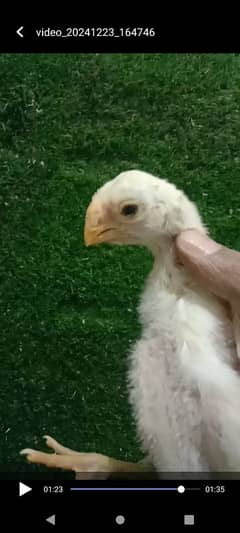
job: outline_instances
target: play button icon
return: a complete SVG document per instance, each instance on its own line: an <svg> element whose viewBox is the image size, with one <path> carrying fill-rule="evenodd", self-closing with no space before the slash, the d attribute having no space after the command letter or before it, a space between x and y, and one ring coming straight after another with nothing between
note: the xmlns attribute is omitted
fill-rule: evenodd
<svg viewBox="0 0 240 533"><path fill-rule="evenodd" d="M21 482L19 482L19 496L22 496L31 491L32 491L32 488Z"/></svg>

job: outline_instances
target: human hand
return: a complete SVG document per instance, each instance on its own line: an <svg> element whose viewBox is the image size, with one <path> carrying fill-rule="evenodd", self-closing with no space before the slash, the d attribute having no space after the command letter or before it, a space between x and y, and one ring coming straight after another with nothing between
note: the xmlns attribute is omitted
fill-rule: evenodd
<svg viewBox="0 0 240 533"><path fill-rule="evenodd" d="M195 276L204 286L216 295L230 303L232 307L239 307L240 303L240 252L228 248L218 243L206 236L201 234L196 230L188 230L183 232L177 237L176 244L177 254L180 260Z"/></svg>

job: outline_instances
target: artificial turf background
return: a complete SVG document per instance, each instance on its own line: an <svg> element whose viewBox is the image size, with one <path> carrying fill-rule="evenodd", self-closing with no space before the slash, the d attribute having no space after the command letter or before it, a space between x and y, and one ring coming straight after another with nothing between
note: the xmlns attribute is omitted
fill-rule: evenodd
<svg viewBox="0 0 240 533"><path fill-rule="evenodd" d="M139 168L167 178L180 186L198 205L213 236L224 244L240 249L239 223L240 199L240 55L91 55L0 55L0 220L1 242L0 268L1 282L0 296L1 318L0 362L0 470L33 472L41 469L26 464L18 452L23 446L45 448L41 436L47 432L68 446L84 451L96 451L136 461L141 455L127 401L126 384L127 354L130 346L139 333L136 311L139 294L151 265L151 258L145 249L104 246L86 249L83 243L83 224L85 212L92 195L101 184L125 169Z"/></svg>

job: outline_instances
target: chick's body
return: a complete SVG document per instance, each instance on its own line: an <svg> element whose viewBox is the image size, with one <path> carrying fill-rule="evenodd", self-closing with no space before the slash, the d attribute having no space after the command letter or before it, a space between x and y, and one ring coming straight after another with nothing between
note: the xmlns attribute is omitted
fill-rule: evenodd
<svg viewBox="0 0 240 533"><path fill-rule="evenodd" d="M137 421L138 431L150 460L158 472L189 472L236 470L240 459L237 441L236 446L237 457L229 457L227 451L227 428L232 410L237 409L240 413L240 380L234 369L236 362L236 355L231 324L222 305L213 297L187 287L179 286L179 293L163 286L163 271L160 267L150 277L143 295L139 309L143 329L141 338L132 351L129 375L130 398ZM238 420L236 432L240 433L240 424Z"/></svg>
<svg viewBox="0 0 240 533"><path fill-rule="evenodd" d="M97 191L90 212L94 209L97 218L97 231L93 228L96 218L90 216L90 244L93 235L94 242L109 242L113 244L142 244L150 249L154 257L154 265L146 285L139 309L142 331L141 337L132 351L129 375L130 398L137 421L139 436L152 463L158 472L228 471L240 469L240 377L237 369L238 359L232 325L222 302L196 283L189 272L177 261L174 250L174 239L182 231L193 228L205 234L206 229L195 205L175 185L146 173L137 171L132 171L121 174Z"/></svg>

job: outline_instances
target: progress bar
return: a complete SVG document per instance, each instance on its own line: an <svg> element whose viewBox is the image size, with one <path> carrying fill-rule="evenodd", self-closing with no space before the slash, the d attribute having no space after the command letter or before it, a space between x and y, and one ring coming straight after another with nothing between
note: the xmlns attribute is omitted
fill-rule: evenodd
<svg viewBox="0 0 240 533"><path fill-rule="evenodd" d="M187 489L182 485L181 485L177 487L74 487L70 488L70 491L173 491L177 492L181 494L185 492L187 490L196 490L200 492L201 488L187 488Z"/></svg>
<svg viewBox="0 0 240 533"><path fill-rule="evenodd" d="M147 488L139 487L84 487L74 487L69 489L72 491L147 491L178 491L178 488L174 487L161 488L155 487L145 487Z"/></svg>

